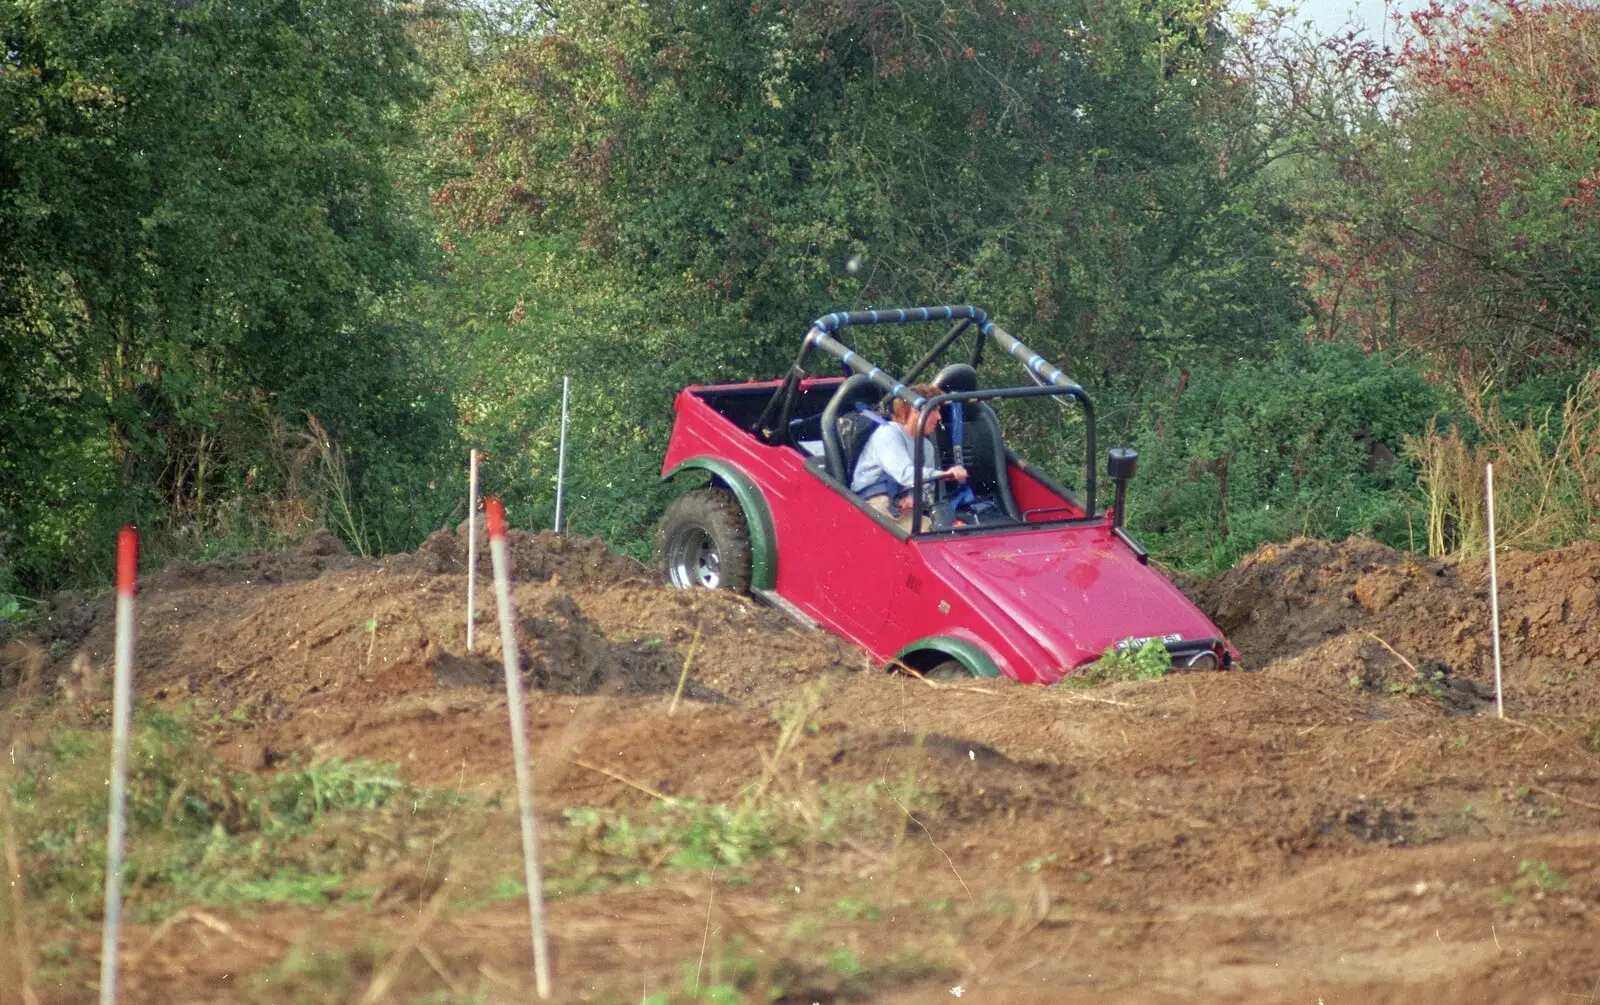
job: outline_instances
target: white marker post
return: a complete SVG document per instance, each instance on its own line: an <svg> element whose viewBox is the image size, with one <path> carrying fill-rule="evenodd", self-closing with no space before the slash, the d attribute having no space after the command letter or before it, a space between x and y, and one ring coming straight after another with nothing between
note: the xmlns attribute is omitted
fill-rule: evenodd
<svg viewBox="0 0 1600 1005"><path fill-rule="evenodd" d="M525 868L525 876L532 929L536 990L540 999L548 999L551 995L535 812L530 773L524 709L514 618L510 594L510 580L504 508L498 498L489 498L485 504L498 614L500 625Z"/></svg>
<svg viewBox="0 0 1600 1005"><path fill-rule="evenodd" d="M564 533L563 518L564 483L568 434L568 411L570 388L570 377L563 377L563 390L558 458L557 488L555 509L554 532L559 535Z"/></svg>
<svg viewBox="0 0 1600 1005"><path fill-rule="evenodd" d="M472 449L469 454L469 536L467 566L466 650L469 654L474 650L475 636L475 599L477 548L476 529L477 525L479 470L479 455L477 449Z"/></svg>
<svg viewBox="0 0 1600 1005"><path fill-rule="evenodd" d="M126 801L126 775L130 735L135 618L134 598L137 580L138 536L134 527L126 526L120 530L117 544L115 653L112 748L106 860L105 898L100 987L100 1005L115 1005L117 985Z"/></svg>
<svg viewBox="0 0 1600 1005"><path fill-rule="evenodd" d="M1498 603L1493 472L1492 464L1486 464L1486 493L1491 611L1493 644L1494 676L1497 716L1504 719L1501 664L1500 621Z"/></svg>

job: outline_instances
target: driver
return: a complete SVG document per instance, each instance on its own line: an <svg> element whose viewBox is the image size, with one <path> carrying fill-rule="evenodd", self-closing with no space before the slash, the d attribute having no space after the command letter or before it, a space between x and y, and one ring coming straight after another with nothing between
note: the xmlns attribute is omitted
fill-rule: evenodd
<svg viewBox="0 0 1600 1005"><path fill-rule="evenodd" d="M872 433L857 462L850 487L876 511L894 520L904 529L910 530L913 515L911 497L914 481L914 437L917 433L917 411L907 402L897 398L893 402L893 421L881 424ZM923 458L937 460L938 454L932 435L940 420L939 411L935 409L928 412L922 427ZM925 464L922 474L926 489L934 480L947 479L965 481L969 475L964 466L956 465L946 469L938 469ZM931 384L920 384L910 388L914 394L928 399L943 392Z"/></svg>

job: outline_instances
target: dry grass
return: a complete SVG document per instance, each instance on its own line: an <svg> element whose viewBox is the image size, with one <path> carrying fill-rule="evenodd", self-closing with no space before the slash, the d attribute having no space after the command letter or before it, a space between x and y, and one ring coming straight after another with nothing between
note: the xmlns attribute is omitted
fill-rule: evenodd
<svg viewBox="0 0 1600 1005"><path fill-rule="evenodd" d="M1467 397L1468 413L1478 428L1477 436L1469 441L1456 426L1443 433L1433 424L1421 437L1407 437L1406 450L1420 465L1419 478L1427 494L1429 512L1427 536L1429 554L1483 555L1487 549L1485 464L1495 464L1497 542L1503 547L1532 550L1600 537L1600 371L1591 371L1570 393L1558 417L1553 410L1521 424L1507 419L1497 404L1484 402L1481 395Z"/></svg>
<svg viewBox="0 0 1600 1005"><path fill-rule="evenodd" d="M343 449L332 440L315 415L308 415L308 430L290 437L295 449L289 464L291 496L298 497L302 478L309 477L313 493L322 503L325 519L338 530L363 558L370 557L364 520L356 503Z"/></svg>

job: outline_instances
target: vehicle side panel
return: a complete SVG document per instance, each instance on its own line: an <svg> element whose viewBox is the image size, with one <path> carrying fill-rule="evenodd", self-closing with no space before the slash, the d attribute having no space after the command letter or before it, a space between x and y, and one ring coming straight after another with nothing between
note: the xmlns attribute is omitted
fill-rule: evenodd
<svg viewBox="0 0 1600 1005"><path fill-rule="evenodd" d="M791 447L766 445L751 434L735 426L688 390L676 399L677 420L665 459L664 473L695 456L716 456L737 466L761 489L772 515L778 554L775 588L779 594L825 626L879 656L883 651L880 637L903 594L909 546L808 470L801 453Z"/></svg>

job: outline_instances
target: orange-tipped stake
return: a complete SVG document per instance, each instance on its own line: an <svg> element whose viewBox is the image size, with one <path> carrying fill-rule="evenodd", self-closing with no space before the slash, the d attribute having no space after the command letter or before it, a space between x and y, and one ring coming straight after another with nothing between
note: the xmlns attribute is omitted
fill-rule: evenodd
<svg viewBox="0 0 1600 1005"><path fill-rule="evenodd" d="M535 966L536 992L541 999L548 999L551 994L535 813L526 734L524 697L521 682L515 627L515 617L511 602L504 507L497 498L489 498L485 504L498 615L500 624L519 810Z"/></svg>
<svg viewBox="0 0 1600 1005"><path fill-rule="evenodd" d="M116 999L125 823L127 762L130 731L135 618L134 602L137 583L138 553L138 533L132 526L125 526L119 533L117 546L115 653L112 757L111 766L100 992L100 1005L113 1005Z"/></svg>
<svg viewBox="0 0 1600 1005"><path fill-rule="evenodd" d="M469 654L475 648L475 617L477 553L477 523L479 472L479 457L477 449L471 449L469 456L469 535L467 569L467 604L466 647Z"/></svg>

